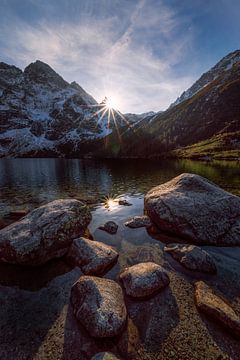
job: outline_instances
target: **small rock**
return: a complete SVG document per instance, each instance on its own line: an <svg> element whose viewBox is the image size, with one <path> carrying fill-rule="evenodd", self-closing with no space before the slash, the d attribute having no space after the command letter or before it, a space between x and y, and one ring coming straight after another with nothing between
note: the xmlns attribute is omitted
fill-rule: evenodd
<svg viewBox="0 0 240 360"><path fill-rule="evenodd" d="M122 280L125 290L127 294L133 297L140 298L152 295L153 294L162 289L168 285L170 281L167 272L159 265L155 263L151 262L147 262L145 263L141 263L137 264L125 269L120 275L120 279Z"/></svg>
<svg viewBox="0 0 240 360"><path fill-rule="evenodd" d="M164 247L164 252L169 252L175 260L179 261L183 266L191 270L209 273L216 273L217 269L214 261L211 255L197 246L184 244L170 244Z"/></svg>
<svg viewBox="0 0 240 360"><path fill-rule="evenodd" d="M115 222L111 221L106 222L104 225L100 225L99 228L100 229L105 231L111 234L116 234L118 227L118 226Z"/></svg>
<svg viewBox="0 0 240 360"><path fill-rule="evenodd" d="M199 309L201 311L208 315L215 320L221 324L230 332L235 336L240 337L240 319L231 306L224 300L215 294L211 288L203 282L199 281L200 282L195 283L195 299L196 305Z"/></svg>
<svg viewBox="0 0 240 360"><path fill-rule="evenodd" d="M81 236L87 227L91 219L91 214L87 206L83 203L74 199L66 199L62 200L57 200L35 209L20 220L0 230L0 261L16 264L35 266L46 262L51 259L60 257L66 254L74 238Z"/></svg>
<svg viewBox="0 0 240 360"><path fill-rule="evenodd" d="M101 274L108 268L116 261L118 257L118 253L111 247L100 242L90 240L82 237L74 240L68 253L67 258L77 266L79 266L84 274L90 275L94 275Z"/></svg>
<svg viewBox="0 0 240 360"><path fill-rule="evenodd" d="M115 281L103 278L100 278L92 276L82 276L73 286L71 292L71 300L74 313L78 321L84 326L91 336L100 338L117 336L123 329L127 318L127 313L124 301L123 293L121 288Z"/></svg>
<svg viewBox="0 0 240 360"><path fill-rule="evenodd" d="M92 360L119 360L119 358L118 358L113 354L109 352L103 352L99 353L95 355L90 359Z"/></svg>
<svg viewBox="0 0 240 360"><path fill-rule="evenodd" d="M128 201L124 199L125 200L119 200L118 204L119 202L119 205L127 206L131 206L132 204L128 202Z"/></svg>
<svg viewBox="0 0 240 360"><path fill-rule="evenodd" d="M125 226L127 226L131 228L148 227L149 227L153 224L152 223L149 217L145 215L141 216L136 216L126 222L125 221Z"/></svg>

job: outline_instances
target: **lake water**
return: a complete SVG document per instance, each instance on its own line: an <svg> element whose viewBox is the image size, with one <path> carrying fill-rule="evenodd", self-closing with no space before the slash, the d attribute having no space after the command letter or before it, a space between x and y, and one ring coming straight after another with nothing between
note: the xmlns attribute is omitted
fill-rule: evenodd
<svg viewBox="0 0 240 360"><path fill-rule="evenodd" d="M237 360L240 349L238 341L214 332L214 342L211 334L213 330L206 331L205 324L199 316L193 305L193 289L192 282L199 279L210 282L223 292L229 291L232 297L239 293L239 268L240 249L218 249L207 247L208 251L213 255L218 267L218 276L213 276L191 272L184 268L168 254L164 254L163 247L166 242L182 241L160 233L150 232L144 228L130 229L124 225L125 221L133 216L142 214L144 193L154 186L167 181L183 172L197 173L208 178L232 193L240 195L240 171L238 162L221 162L163 161L159 162L146 160L110 161L51 159L0 159L0 220L12 222L8 214L13 210L31 209L54 199L72 197L87 201L92 208L92 220L89 226L90 235L96 240L112 246L119 252L118 262L103 276L118 281L118 274L127 266L146 261L152 261L163 266L170 273L171 285L149 300L139 301L125 298L129 319L128 324L120 338L111 340L93 339L77 322L69 305L69 296L71 287L81 274L80 269L69 265L64 259L53 260L42 266L29 269L15 265L0 263L0 316L1 320L0 327L0 353L9 359L78 359L87 360L100 351L112 351L124 359L149 360L166 358L165 349L174 350L178 356L171 359L193 359L197 344L201 344L201 358L221 359L224 353ZM118 231L114 236L98 229L99 225L110 219L118 223ZM108 208L103 200L109 197L113 199L122 197L132 203L132 206L122 206L112 200Z"/></svg>
<svg viewBox="0 0 240 360"><path fill-rule="evenodd" d="M165 182L178 175L184 172L196 173L206 177L225 189L235 194L240 195L240 166L239 162L226 162L222 161L216 162L196 162L188 160L175 161L167 160L161 161L139 160L113 160L103 161L70 159L0 159L0 216L6 214L10 211L26 208L30 209L55 199L71 197L84 200L91 204L98 204L102 202L105 197L130 196L141 197L152 187Z"/></svg>

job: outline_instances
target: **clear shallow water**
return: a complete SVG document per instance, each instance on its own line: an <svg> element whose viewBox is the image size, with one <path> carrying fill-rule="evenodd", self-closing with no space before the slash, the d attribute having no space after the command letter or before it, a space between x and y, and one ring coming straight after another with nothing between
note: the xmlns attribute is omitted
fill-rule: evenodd
<svg viewBox="0 0 240 360"><path fill-rule="evenodd" d="M70 159L0 159L0 216L2 216L10 211L27 208L31 209L54 199L72 197L84 200L92 204L97 204L103 201L104 197L108 196L112 197L129 195L134 196L141 197L152 187L167 181L176 176L184 172L190 172L199 174L208 178L232 193L240 195L240 166L239 162L226 162L222 161L216 162L194 162L189 160L173 161L169 160L161 161L139 160L113 160L103 161Z"/></svg>
<svg viewBox="0 0 240 360"><path fill-rule="evenodd" d="M184 304L192 304L193 295L187 282L199 279L216 282L219 289L223 292L231 286L237 295L240 291L237 282L239 276L232 272L232 257L236 268L239 269L239 251L234 248L234 256L230 249L220 249L227 256L219 260L217 250L209 247L208 251L216 252L216 260L219 267L219 278L192 272L185 269L169 255L163 252L164 243L176 240L163 234L150 234L145 228L133 229L127 228L123 223L129 218L143 213L143 194L154 186L169 180L183 172L193 172L205 176L229 191L239 195L240 176L239 164L235 162L204 163L188 161L178 161L152 162L147 160L135 161L105 161L50 159L1 159L0 164L0 217L13 210L32 208L57 198L72 197L85 200L92 204L92 220L89 226L90 233L94 239L113 246L119 253L118 262L104 276L118 281L118 275L127 266L146 261L153 261L161 265L171 273L171 286L149 300L139 301L125 298L130 324L120 339L112 341L97 341L91 338L75 319L68 301L71 287L81 274L80 269L71 267L64 259L55 259L42 266L31 269L0 263L0 309L0 342L9 359L32 359L52 357L65 359L89 359L96 353L102 351L111 351L120 355L125 359L153 359L167 357L163 350L166 346L172 351L172 344L177 344L178 352L183 348L179 356L190 358L196 343L201 344L203 349L208 349L211 342L211 334L206 336L205 328L201 330L202 319L189 308L185 311ZM121 206L113 202L107 209L102 202L105 196L115 197L123 196L133 206ZM111 235L97 228L107 220L117 221L119 227L116 235ZM230 345L234 355L239 353L237 344L231 343L231 339L214 336L214 343ZM134 352L132 344L135 340L132 334L128 340L131 330L139 336L141 344L141 353ZM221 261L230 268L228 282L222 277ZM193 333L194 343L188 336L182 347L182 333ZM127 356L132 351L132 357Z"/></svg>

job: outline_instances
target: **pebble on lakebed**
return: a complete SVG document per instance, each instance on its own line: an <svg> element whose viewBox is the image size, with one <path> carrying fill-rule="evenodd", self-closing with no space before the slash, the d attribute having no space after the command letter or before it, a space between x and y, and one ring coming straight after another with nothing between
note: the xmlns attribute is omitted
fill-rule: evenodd
<svg viewBox="0 0 240 360"><path fill-rule="evenodd" d="M116 233L118 229L118 225L113 221L109 221L104 224L99 226L99 229L102 230L103 230L111 234L116 234Z"/></svg>
<svg viewBox="0 0 240 360"><path fill-rule="evenodd" d="M98 275L103 273L112 266L116 261L118 257L118 253L112 247L100 242L91 240L82 237L74 240L67 255L68 260L76 266L79 266L84 274L89 275Z"/></svg>
<svg viewBox="0 0 240 360"><path fill-rule="evenodd" d="M99 338L111 337L116 336L121 333L126 323L127 317L127 312L124 300L122 289L119 284L112 280L104 278L100 278L92 276L81 276L79 280L73 285L71 292L71 301L74 313L78 321L84 326L91 336Z"/></svg>
<svg viewBox="0 0 240 360"><path fill-rule="evenodd" d="M147 262L143 263L140 263L127 268L119 275L121 282L122 280L127 295L137 298L142 298L147 297L154 294L167 286L170 282L169 277L166 271L159 265L155 263L151 262Z"/></svg>

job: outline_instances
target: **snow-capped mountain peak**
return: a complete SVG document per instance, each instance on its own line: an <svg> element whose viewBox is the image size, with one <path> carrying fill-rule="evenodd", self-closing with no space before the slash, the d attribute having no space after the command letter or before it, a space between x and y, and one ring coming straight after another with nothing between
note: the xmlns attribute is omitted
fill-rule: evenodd
<svg viewBox="0 0 240 360"><path fill-rule="evenodd" d="M232 52L223 58L214 66L208 71L201 76L192 86L181 94L174 103L172 103L170 107L172 107L179 104L184 101L190 98L203 88L222 74L233 67L236 63L240 62L240 50L235 50L237 51Z"/></svg>

